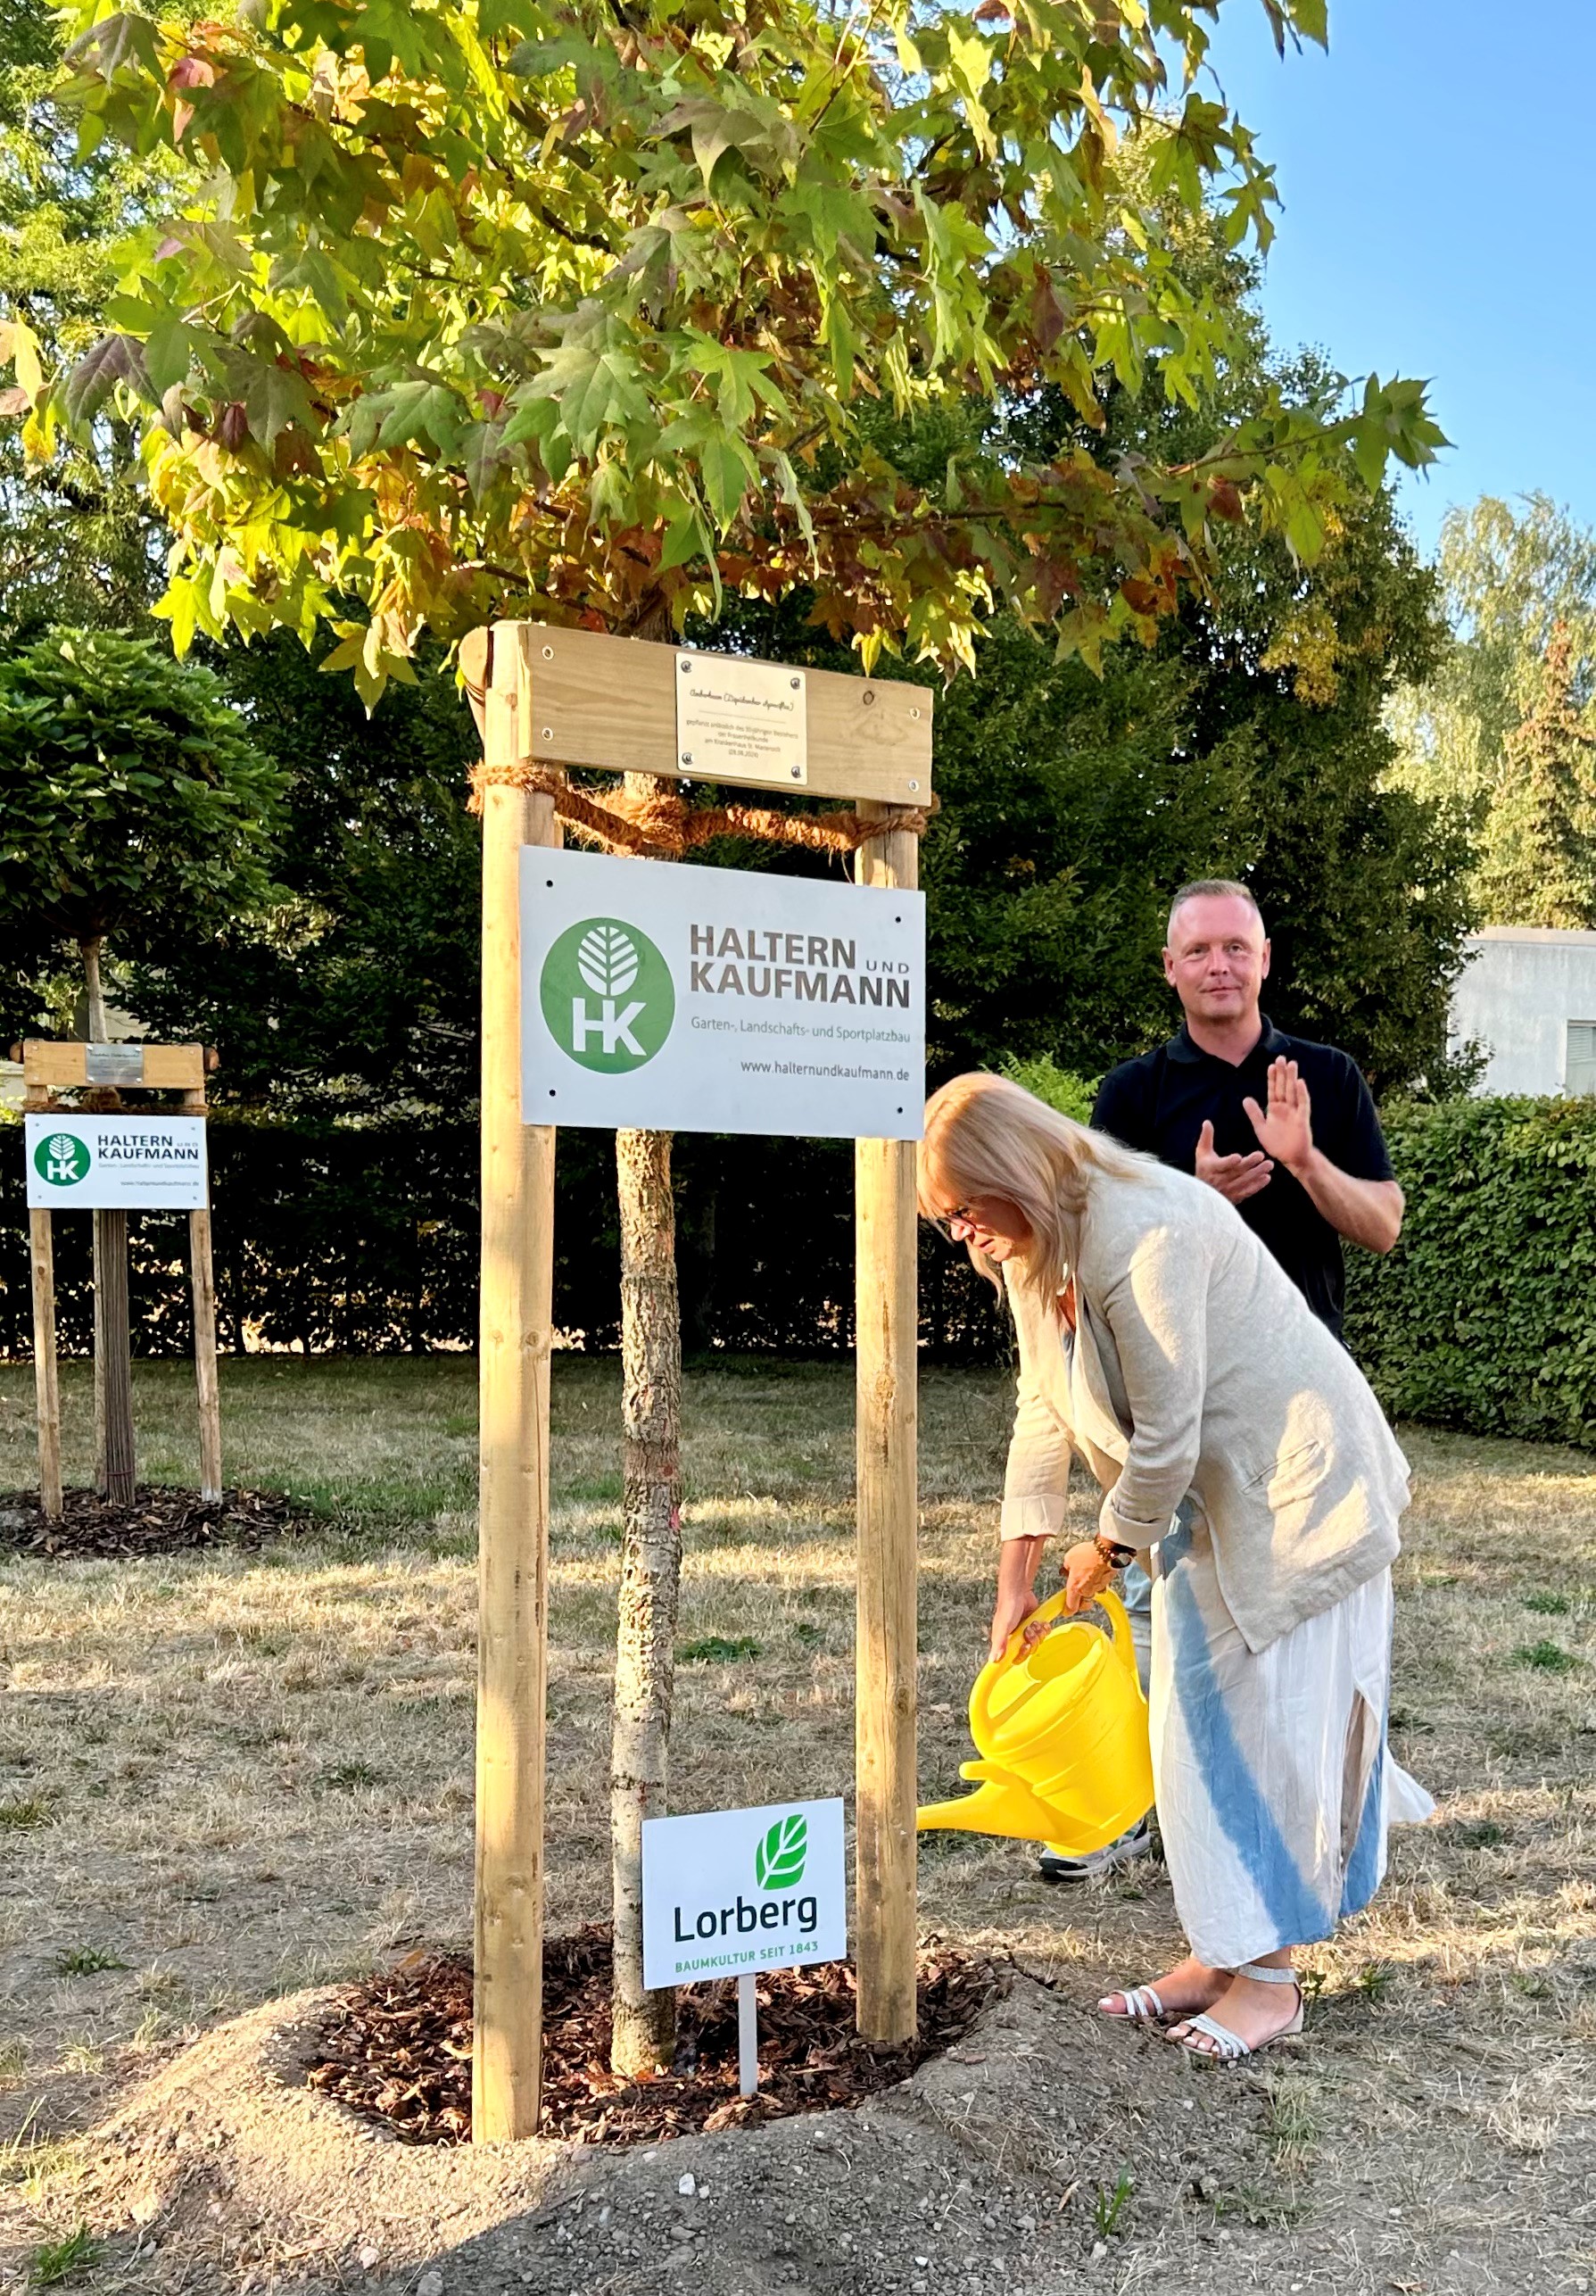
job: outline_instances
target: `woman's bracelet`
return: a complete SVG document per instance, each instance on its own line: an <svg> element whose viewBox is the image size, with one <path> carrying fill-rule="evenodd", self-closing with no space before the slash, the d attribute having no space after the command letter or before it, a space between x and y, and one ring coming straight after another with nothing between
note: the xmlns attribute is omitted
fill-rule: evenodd
<svg viewBox="0 0 1596 2296"><path fill-rule="evenodd" d="M1114 1542L1105 1533L1099 1531L1095 1537L1093 1542L1099 1554L1111 1569L1117 1571L1124 1568L1134 1560L1136 1548Z"/></svg>

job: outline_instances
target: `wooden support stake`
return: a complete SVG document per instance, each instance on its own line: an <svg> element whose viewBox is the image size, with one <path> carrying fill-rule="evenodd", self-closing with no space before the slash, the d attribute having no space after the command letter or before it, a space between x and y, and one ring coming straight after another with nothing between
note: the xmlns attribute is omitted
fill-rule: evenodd
<svg viewBox="0 0 1596 2296"><path fill-rule="evenodd" d="M199 1422L202 1500L219 1503L222 1496L222 1460L216 1329L216 1311L211 1211L195 1209L189 1214L194 1344Z"/></svg>
<svg viewBox="0 0 1596 2296"><path fill-rule="evenodd" d="M46 1520L58 1519L63 1512L59 1393L54 1309L52 1215L48 1209L34 1209L29 1214L34 1349L41 1507Z"/></svg>
<svg viewBox="0 0 1596 2296"><path fill-rule="evenodd" d="M902 2043L916 2033L916 1776L917 1357L915 1148L914 1142L862 1140L856 1143L857 1571L856 1672L857 2020L860 2032L873 2042ZM914 888L919 852L914 834L891 827L894 807L861 803L860 815L881 822L881 832L857 849L856 876L860 884Z"/></svg>
<svg viewBox="0 0 1596 2296"><path fill-rule="evenodd" d="M199 1425L202 1500L216 1503L222 1497L222 1461L216 1330L216 1306L211 1210L190 1211L190 1263L194 1345ZM207 1110L203 1082L184 1090L181 1104L184 1115L204 1116ZM181 1049L201 1056L201 1047Z"/></svg>
<svg viewBox="0 0 1596 2296"><path fill-rule="evenodd" d="M479 1585L473 2138L478 2143L533 2135L540 2116L549 1473L550 1356L551 1345L555 1130L522 1123L518 856L524 843L554 846L561 841L551 798L495 783L484 791ZM490 766L530 757L530 681L519 630L501 627L492 633L485 703L484 756Z"/></svg>
<svg viewBox="0 0 1596 2296"><path fill-rule="evenodd" d="M130 1346L130 1315L128 1289L128 1215L126 1210L104 1209L94 1211L96 1397L99 1407L97 1481L101 1495L113 1504L128 1505L133 1503L136 1483Z"/></svg>

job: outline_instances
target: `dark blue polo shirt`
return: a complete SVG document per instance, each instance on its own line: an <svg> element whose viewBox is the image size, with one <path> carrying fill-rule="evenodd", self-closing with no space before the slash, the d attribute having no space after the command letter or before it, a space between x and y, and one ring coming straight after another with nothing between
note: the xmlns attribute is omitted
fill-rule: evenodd
<svg viewBox="0 0 1596 2296"><path fill-rule="evenodd" d="M1261 1145L1242 1102L1248 1097L1267 1107L1269 1066L1278 1057L1294 1060L1311 1095L1313 1142L1333 1165L1355 1178L1386 1181L1394 1176L1371 1096L1355 1061L1337 1049L1285 1035L1264 1019L1261 1041L1238 1066L1203 1051L1193 1042L1186 1027L1158 1049L1115 1067L1102 1082L1093 1113L1094 1126L1176 1168L1192 1173L1203 1123L1212 1121L1217 1154L1251 1154ZM1296 1179L1278 1163L1267 1186L1236 1208L1301 1290L1315 1314L1339 1338L1344 1308L1344 1265L1341 1239Z"/></svg>

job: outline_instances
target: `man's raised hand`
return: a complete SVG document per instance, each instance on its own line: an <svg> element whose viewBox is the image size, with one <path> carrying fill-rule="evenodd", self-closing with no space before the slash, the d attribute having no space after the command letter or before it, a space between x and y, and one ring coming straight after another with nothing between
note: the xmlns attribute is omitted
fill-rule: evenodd
<svg viewBox="0 0 1596 2296"><path fill-rule="evenodd" d="M1311 1156L1313 1148L1311 1096L1294 1062L1280 1057L1269 1065L1267 1110L1249 1097L1243 1104L1266 1156L1300 1173Z"/></svg>
<svg viewBox="0 0 1596 2296"><path fill-rule="evenodd" d="M1219 1156L1215 1153L1213 1123L1204 1120L1196 1148L1195 1167L1195 1176L1236 1205L1260 1192L1269 1181L1274 1167L1271 1157L1260 1150L1245 1155ZM1251 1115L1255 1105L1249 1101L1245 1104Z"/></svg>

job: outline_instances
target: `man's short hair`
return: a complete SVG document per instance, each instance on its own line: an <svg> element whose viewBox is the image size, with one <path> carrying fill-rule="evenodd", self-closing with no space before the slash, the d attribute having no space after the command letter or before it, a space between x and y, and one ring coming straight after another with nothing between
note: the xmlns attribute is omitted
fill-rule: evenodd
<svg viewBox="0 0 1596 2296"><path fill-rule="evenodd" d="M1263 921L1255 896L1246 885L1237 881L1212 878L1193 881L1185 884L1177 891L1171 902L1166 931L1166 941L1172 941L1175 918L1180 908L1189 900L1198 898L1238 898L1249 906L1261 924Z"/></svg>

